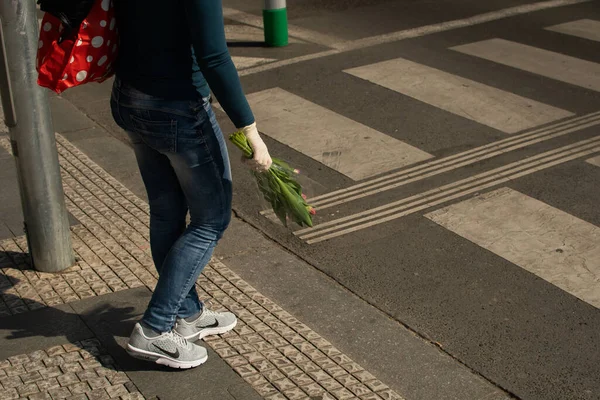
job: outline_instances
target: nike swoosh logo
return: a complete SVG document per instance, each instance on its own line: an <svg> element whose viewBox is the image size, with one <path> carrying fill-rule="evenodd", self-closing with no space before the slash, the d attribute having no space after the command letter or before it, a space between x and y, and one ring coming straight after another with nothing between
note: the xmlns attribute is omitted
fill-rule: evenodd
<svg viewBox="0 0 600 400"><path fill-rule="evenodd" d="M201 329L210 328L214 328L219 326L219 322L217 321L216 320L213 324L200 327Z"/></svg>
<svg viewBox="0 0 600 400"><path fill-rule="evenodd" d="M169 356L176 359L179 358L180 354L178 349L175 350L175 352L172 352L162 348L161 347L154 344L154 346Z"/></svg>

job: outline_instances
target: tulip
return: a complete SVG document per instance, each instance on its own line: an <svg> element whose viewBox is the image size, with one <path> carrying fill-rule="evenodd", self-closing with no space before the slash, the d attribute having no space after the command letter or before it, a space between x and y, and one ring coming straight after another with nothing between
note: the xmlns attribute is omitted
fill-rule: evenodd
<svg viewBox="0 0 600 400"><path fill-rule="evenodd" d="M252 172L257 181L257 185L264 197L271 205L274 212L283 224L287 226L289 219L301 226L313 226L312 216L316 214L316 209L306 202L306 195L303 194L301 185L295 180L294 175L299 174L299 170L293 168L283 160L273 158L272 166L266 172ZM242 152L244 156L250 160L253 156L253 151L246 137L241 130L230 135L230 141L236 145Z"/></svg>

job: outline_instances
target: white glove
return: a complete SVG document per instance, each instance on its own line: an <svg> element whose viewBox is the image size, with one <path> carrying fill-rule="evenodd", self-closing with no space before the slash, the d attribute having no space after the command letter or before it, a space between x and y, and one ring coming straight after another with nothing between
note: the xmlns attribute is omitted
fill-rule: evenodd
<svg viewBox="0 0 600 400"><path fill-rule="evenodd" d="M255 123L252 124L241 129L247 138L249 143L253 150L254 154L251 160L246 159L245 162L249 167L259 172L263 172L268 170L272 164L272 160L269 154L267 147L261 138L259 134Z"/></svg>

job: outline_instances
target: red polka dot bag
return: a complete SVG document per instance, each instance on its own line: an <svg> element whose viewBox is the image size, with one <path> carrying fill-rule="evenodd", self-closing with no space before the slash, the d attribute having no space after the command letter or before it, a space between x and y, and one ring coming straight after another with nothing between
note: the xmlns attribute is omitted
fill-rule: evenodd
<svg viewBox="0 0 600 400"><path fill-rule="evenodd" d="M101 82L113 75L113 62L116 58L118 50L118 32L112 0L95 0L90 11L77 30L65 35L66 30L60 19L47 12L42 20L37 58L38 84L59 93L69 88L89 82Z"/></svg>

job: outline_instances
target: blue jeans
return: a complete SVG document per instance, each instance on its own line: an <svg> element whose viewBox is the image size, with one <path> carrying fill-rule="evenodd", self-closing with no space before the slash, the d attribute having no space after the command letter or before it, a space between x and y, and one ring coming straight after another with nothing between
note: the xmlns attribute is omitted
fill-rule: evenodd
<svg viewBox="0 0 600 400"><path fill-rule="evenodd" d="M166 332L172 329L177 317L185 318L200 312L203 308L195 288L196 280L210 259L214 248L230 222L232 189L230 165L224 138L208 100L188 101L163 100L144 94L116 78L111 99L112 113L116 123L128 133L134 148L136 157L147 192L150 209L150 241L153 260L159 274L158 282L142 321L158 332ZM186 228L186 217L189 210L191 223Z"/></svg>

